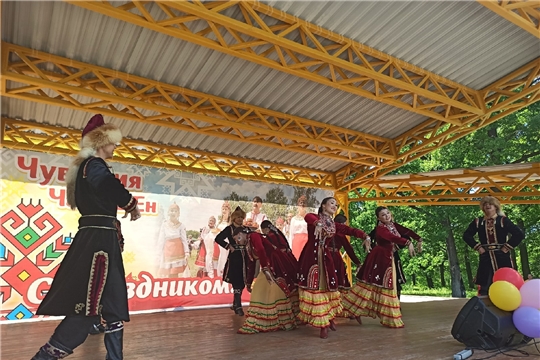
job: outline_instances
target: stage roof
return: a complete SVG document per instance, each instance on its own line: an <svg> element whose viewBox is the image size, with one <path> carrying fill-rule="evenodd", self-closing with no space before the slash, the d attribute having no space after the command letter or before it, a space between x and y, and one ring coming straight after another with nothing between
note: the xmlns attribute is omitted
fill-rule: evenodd
<svg viewBox="0 0 540 360"><path fill-rule="evenodd" d="M37 132L41 125L52 125L61 129L82 129L92 114L103 113L107 119L119 125L131 143L124 142L124 154L135 146L148 165L263 181L348 190L363 186L421 155L469 133L540 99L540 37L523 24L501 14L505 11L518 11L472 1L414 2L397 1L315 2L290 1L200 2L166 1L160 2L2 1L2 117L35 122ZM211 165L185 165L180 157L197 158L211 154ZM56 151L49 143L32 143L34 150ZM519 10L538 11L538 4L520 5ZM3 146L14 147L12 141L4 137ZM142 147L155 144L145 157ZM224 172L222 163L234 169ZM244 170L234 170L243 161ZM3 131L11 125L4 120Z"/></svg>
<svg viewBox="0 0 540 360"><path fill-rule="evenodd" d="M505 204L540 204L540 163L526 163L458 169L411 174L387 175L373 181L361 191L353 190L354 195L349 201L374 201L383 202L387 205L401 205L405 204L426 205L464 205L477 204L481 198L487 195L496 196Z"/></svg>

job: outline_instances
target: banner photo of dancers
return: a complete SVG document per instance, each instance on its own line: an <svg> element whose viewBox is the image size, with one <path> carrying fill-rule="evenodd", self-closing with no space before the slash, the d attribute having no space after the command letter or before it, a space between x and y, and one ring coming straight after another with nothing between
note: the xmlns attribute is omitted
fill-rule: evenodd
<svg viewBox="0 0 540 360"><path fill-rule="evenodd" d="M316 211L320 200L333 194L325 190L271 184L111 162L113 172L129 191L137 196L141 219L121 228L125 240L123 256L131 311L192 308L230 305L232 286L221 279L229 252L213 240L231 221L231 214L239 207L246 213L244 224L257 232L263 220L269 220L285 234L294 255L298 257L307 239L307 226L304 220L305 213ZM8 321L40 318L35 311L49 288L55 273L77 230L80 214L70 209L66 199L65 176L72 157L17 150L1 149L0 199L1 203L0 284L1 320ZM123 219L124 211L119 208L118 219L126 225L130 218ZM242 301L249 301L249 293L244 292Z"/></svg>

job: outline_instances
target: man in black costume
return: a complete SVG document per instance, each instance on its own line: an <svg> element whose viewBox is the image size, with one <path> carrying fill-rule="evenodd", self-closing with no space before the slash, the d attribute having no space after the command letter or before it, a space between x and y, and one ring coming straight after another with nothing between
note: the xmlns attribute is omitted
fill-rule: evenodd
<svg viewBox="0 0 540 360"><path fill-rule="evenodd" d="M224 269L223 280L232 285L234 294L232 310L234 310L237 315L244 316L241 300L241 296L244 288L245 288L247 267L250 260L246 252L246 244L239 243L232 237L236 228L244 228L242 225L247 214L238 206L231 215L231 224L222 230L215 238L215 242L229 251L227 262Z"/></svg>
<svg viewBox="0 0 540 360"><path fill-rule="evenodd" d="M524 238L524 234L519 227L514 224L502 212L499 200L491 196L486 196L480 201L480 206L485 215L473 220L463 235L464 241L472 248L479 253L479 263L476 278L476 283L479 287L479 295L482 296L488 295L488 290L493 281L493 275L500 268L507 267L514 268L510 252L514 248L519 245ZM479 242L474 239L474 234L478 234ZM512 235L509 239L507 235Z"/></svg>
<svg viewBox="0 0 540 360"><path fill-rule="evenodd" d="M122 260L123 240L117 215L117 208L121 206L126 212L124 217L130 216L131 221L137 220L141 216L137 206L137 201L114 176L105 160L112 158L116 145L122 138L120 130L112 124L105 124L102 115L94 115L82 132L81 149L66 175L67 199L72 209L78 209L81 214L78 231L56 274L50 289L37 310L37 315L65 316L48 342L42 346L32 360L50 360L61 359L73 353L74 349L85 341L92 326L100 321L104 323L105 331L104 341L107 352L106 360L123 360L123 322L129 320L127 293L124 269Z"/></svg>

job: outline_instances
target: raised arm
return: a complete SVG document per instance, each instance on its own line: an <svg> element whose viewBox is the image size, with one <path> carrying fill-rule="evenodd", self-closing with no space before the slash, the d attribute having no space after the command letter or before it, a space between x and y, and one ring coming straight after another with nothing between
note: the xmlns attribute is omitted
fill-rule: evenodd
<svg viewBox="0 0 540 360"><path fill-rule="evenodd" d="M378 237L393 243L408 246L411 242L411 241L401 237L393 234L386 226L379 226L377 229L377 235Z"/></svg>
<svg viewBox="0 0 540 360"><path fill-rule="evenodd" d="M421 241L421 237L412 230L408 228L397 223L394 223L394 225L399 233L404 237L406 236L406 237L414 239L418 241Z"/></svg>
<svg viewBox="0 0 540 360"><path fill-rule="evenodd" d="M343 235L353 236L359 238L364 239L368 238L368 235L363 231L359 229L353 228L343 224L339 223L335 223L336 229L336 233Z"/></svg>

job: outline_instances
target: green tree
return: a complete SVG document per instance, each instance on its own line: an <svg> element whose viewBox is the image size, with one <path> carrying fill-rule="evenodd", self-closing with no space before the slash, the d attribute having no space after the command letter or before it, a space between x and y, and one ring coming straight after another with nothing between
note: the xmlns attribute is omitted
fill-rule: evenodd
<svg viewBox="0 0 540 360"><path fill-rule="evenodd" d="M419 286L440 286L446 284L446 276L449 277L453 296L462 296L465 285L470 289L474 287L473 283L478 261L478 254L467 246L462 239L463 232L474 218L482 215L477 201L468 206L403 206L390 208L395 216L396 221L420 234L425 240L423 253L411 259L404 250L402 257L404 268L409 280L414 279ZM393 174L413 173L475 167L534 162L540 162L540 101L492 124L428 154L396 170ZM540 276L540 204L510 205L502 207L509 218L524 230L526 237L514 254L519 269L525 277L530 273L536 277ZM352 225L368 231L373 228L375 221L374 211L376 204L372 202L352 202L350 206L350 221ZM356 251L360 252L359 243L352 238ZM479 193L478 198L484 196Z"/></svg>
<svg viewBox="0 0 540 360"><path fill-rule="evenodd" d="M316 208L319 206L319 202L316 197L316 195L317 189L312 188L300 187L294 187L294 194L292 199L291 200L290 205L294 206L298 205L297 204L298 199L303 195L306 196L307 202L306 206L310 208Z"/></svg>
<svg viewBox="0 0 540 360"><path fill-rule="evenodd" d="M240 202L247 202L251 199L248 198L248 196L241 196L237 194L237 193L233 191L230 195L224 198L224 200Z"/></svg>
<svg viewBox="0 0 540 360"><path fill-rule="evenodd" d="M187 229L186 234L188 237L188 239L191 235L192 240L196 240L198 239L200 235L200 231L196 230L188 230Z"/></svg>
<svg viewBox="0 0 540 360"><path fill-rule="evenodd" d="M288 203L288 199L285 195L282 188L280 187L276 187L271 189L266 193L264 201L266 203L276 204L287 205Z"/></svg>

